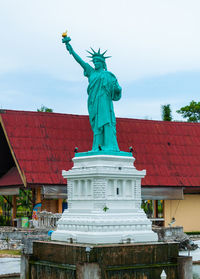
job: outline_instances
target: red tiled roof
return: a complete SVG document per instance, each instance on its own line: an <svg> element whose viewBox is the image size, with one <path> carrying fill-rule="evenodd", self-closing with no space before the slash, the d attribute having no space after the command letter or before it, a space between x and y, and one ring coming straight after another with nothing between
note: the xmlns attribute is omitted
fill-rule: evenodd
<svg viewBox="0 0 200 279"><path fill-rule="evenodd" d="M20 168L24 172L28 184L56 184L58 185L66 183L61 174L62 169L66 170L72 168L72 161L71 159L74 155L74 147L78 146L80 152L90 150L92 145L92 133L90 128L88 116L52 113L16 111L7 110L0 114L2 118L6 132ZM136 159L135 165L138 170L147 169L147 175L142 181L142 186L200 186L200 124L196 123L178 122L171 122L117 118L117 134L120 150L127 151L129 146L133 146L134 150L133 154Z"/></svg>
<svg viewBox="0 0 200 279"><path fill-rule="evenodd" d="M0 186L11 186L9 185L15 186L19 186L23 185L23 183L21 179L18 171L16 167L11 168L6 174L4 174L0 179Z"/></svg>

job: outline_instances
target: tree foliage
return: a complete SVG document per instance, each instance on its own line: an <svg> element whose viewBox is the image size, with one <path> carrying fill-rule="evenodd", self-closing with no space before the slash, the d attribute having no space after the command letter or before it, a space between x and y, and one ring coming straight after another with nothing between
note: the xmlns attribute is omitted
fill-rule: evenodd
<svg viewBox="0 0 200 279"><path fill-rule="evenodd" d="M166 104L168 105L162 105L161 109L162 107L162 120L165 121L172 121L172 117L171 112L170 104Z"/></svg>
<svg viewBox="0 0 200 279"><path fill-rule="evenodd" d="M41 108L37 109L37 112L53 112L53 109L47 107L43 105L42 104Z"/></svg>
<svg viewBox="0 0 200 279"><path fill-rule="evenodd" d="M32 206L33 208L32 201L32 191L29 189L24 190L20 189L19 194L17 197L16 201L16 205L17 209L16 216L17 218L22 217L28 216L31 217L32 213ZM12 207L12 196L1 196L0 194L0 226L7 226L11 225Z"/></svg>
<svg viewBox="0 0 200 279"><path fill-rule="evenodd" d="M189 105L186 106L181 108L178 111L177 109L177 113L181 114L183 118L186 118L188 122L200 122L200 102L196 102L193 100L192 100Z"/></svg>
<svg viewBox="0 0 200 279"><path fill-rule="evenodd" d="M0 226L4 226L11 225L11 211L12 205L11 207L12 201L12 197L10 196L0 196Z"/></svg>
<svg viewBox="0 0 200 279"><path fill-rule="evenodd" d="M32 198L32 193L30 189L26 190L24 190L20 189L19 194L17 201L17 207L21 207L19 206L26 208L31 208L32 204L31 200Z"/></svg>
<svg viewBox="0 0 200 279"><path fill-rule="evenodd" d="M31 215L32 209L32 191L30 189L24 190L20 189L19 194L19 196L17 198L17 214L18 218L20 216L24 217L23 216Z"/></svg>

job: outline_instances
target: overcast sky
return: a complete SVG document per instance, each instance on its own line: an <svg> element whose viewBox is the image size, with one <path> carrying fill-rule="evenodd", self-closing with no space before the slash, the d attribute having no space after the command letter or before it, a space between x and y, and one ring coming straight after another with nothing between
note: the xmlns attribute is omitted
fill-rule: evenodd
<svg viewBox="0 0 200 279"><path fill-rule="evenodd" d="M81 68L66 51L62 41L61 33L67 29L74 49L82 58L88 61L86 50L90 48L108 50L107 54L112 56L107 62L108 70L115 74L123 90L122 100L115 102L116 116L124 117L153 119L157 120L161 119L161 105L171 104L173 117L176 120L183 120L176 112L177 109L188 104L191 100L199 101L200 83L200 38L199 34L200 26L200 0L194 0L100 0L69 1L65 0L0 0L0 107L5 109L28 110L36 111L42 104L51 108L56 112L79 114L87 114L87 80L84 76Z"/></svg>

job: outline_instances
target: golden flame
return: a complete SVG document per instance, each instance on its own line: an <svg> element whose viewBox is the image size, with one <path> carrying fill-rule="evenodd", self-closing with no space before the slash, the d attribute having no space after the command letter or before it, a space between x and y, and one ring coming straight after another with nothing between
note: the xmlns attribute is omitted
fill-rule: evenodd
<svg viewBox="0 0 200 279"><path fill-rule="evenodd" d="M67 29L63 34L62 32L62 37L66 37L67 35Z"/></svg>

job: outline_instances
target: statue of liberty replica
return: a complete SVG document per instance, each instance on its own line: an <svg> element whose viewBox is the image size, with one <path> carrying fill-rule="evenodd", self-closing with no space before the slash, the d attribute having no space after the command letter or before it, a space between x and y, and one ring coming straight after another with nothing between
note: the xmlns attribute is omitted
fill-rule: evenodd
<svg viewBox="0 0 200 279"><path fill-rule="evenodd" d="M88 97L88 106L89 118L90 122L93 132L93 142L92 151L97 151L101 150L106 151L119 151L119 149L116 137L116 121L113 106L113 101L118 101L121 97L121 89L115 76L111 72L107 71L106 60L109 56L105 56L106 51L101 54L100 49L96 52L91 48L92 52L88 51L90 55L89 58L91 58L94 65L94 68L90 65L81 59L81 58L73 49L70 43L70 37L68 37L66 33L63 33L63 43L65 43L68 51L84 70L84 74L88 79L89 84L87 89Z"/></svg>
<svg viewBox="0 0 200 279"><path fill-rule="evenodd" d="M134 166L134 158L131 152L120 151L118 147L116 136L116 121L113 108L113 101L118 101L121 97L121 89L116 78L111 72L107 71L105 52L97 51L92 50L89 54L94 64L94 68L80 58L69 43L71 39L64 33L63 42L69 52L84 70L84 74L88 79L89 83L87 91L88 93L88 103L89 119L94 135L92 151L76 153L72 160L74 165L71 170L62 171L63 178L67 179L68 201L68 208L63 213L61 218L58 222L58 226L56 231L52 233L51 239L60 241L82 243L89 243L96 244L153 241L157 241L157 234L152 231L151 226L151 222L141 208L141 180L146 174L146 170L138 171Z"/></svg>

